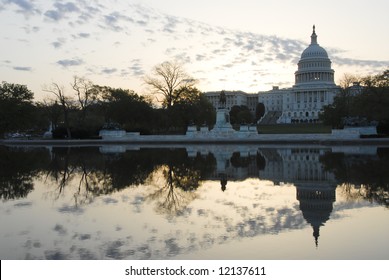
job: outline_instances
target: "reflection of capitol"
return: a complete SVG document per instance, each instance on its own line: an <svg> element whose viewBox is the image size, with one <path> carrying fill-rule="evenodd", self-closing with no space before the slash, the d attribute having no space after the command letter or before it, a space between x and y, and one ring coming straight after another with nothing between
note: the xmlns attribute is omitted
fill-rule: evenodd
<svg viewBox="0 0 389 280"><path fill-rule="evenodd" d="M293 183L296 187L296 197L300 204L300 208L306 221L313 227L313 235L315 239L316 246L318 246L319 229L329 218L333 208L333 202L335 202L335 196L336 182L334 174L324 170L324 166L319 159L326 151L322 149L308 148L294 148L290 149L272 149L260 151L266 160L266 167L260 174L260 179L266 179L277 182Z"/></svg>
<svg viewBox="0 0 389 280"><path fill-rule="evenodd" d="M319 229L324 223L329 220L335 200L335 191L337 185L334 174L324 170L324 165L320 162L320 158L326 151L322 149L310 148L295 148L275 149L271 148L261 149L251 149L247 147L242 147L238 153L235 148L232 153L226 147L223 149L209 151L216 157L217 167L212 176L211 180L220 180L223 192L226 189L227 181L239 180L243 180L250 177L258 177L262 180L266 180L273 181L275 185L284 184L293 184L296 188L296 198L299 202L304 219L312 226L316 245L318 247ZM189 155L196 155L195 151L189 152L188 150ZM201 154L205 154L204 150Z"/></svg>

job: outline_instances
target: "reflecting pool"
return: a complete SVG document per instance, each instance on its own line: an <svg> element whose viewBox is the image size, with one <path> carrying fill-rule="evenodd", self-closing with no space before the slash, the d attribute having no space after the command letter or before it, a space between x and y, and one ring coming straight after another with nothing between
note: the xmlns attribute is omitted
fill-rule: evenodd
<svg viewBox="0 0 389 280"><path fill-rule="evenodd" d="M197 145L177 147L111 146L95 147L16 147L0 146L0 259L245 259L389 259L389 147L357 146L332 147L322 146Z"/></svg>

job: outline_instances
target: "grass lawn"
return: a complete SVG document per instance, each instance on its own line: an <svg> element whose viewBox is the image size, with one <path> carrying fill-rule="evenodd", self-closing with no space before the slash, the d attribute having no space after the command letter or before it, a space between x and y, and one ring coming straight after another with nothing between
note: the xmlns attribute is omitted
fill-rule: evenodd
<svg viewBox="0 0 389 280"><path fill-rule="evenodd" d="M258 125L258 129L259 133L268 134L289 134L320 133L331 133L331 126L327 126L322 124L276 124L274 125Z"/></svg>

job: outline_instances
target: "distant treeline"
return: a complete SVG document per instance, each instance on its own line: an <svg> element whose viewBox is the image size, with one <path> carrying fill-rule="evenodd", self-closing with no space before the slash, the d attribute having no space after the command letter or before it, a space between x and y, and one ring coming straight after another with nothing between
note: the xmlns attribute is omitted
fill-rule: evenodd
<svg viewBox="0 0 389 280"><path fill-rule="evenodd" d="M162 107L158 108L151 100L130 90L113 88L91 84L74 91L72 95L65 95L63 88L54 83L47 91L52 93L52 99L41 102L34 102L34 95L25 85L13 84L3 82L0 87L0 138L20 132L33 136L40 136L52 126L54 138L73 138L77 139L97 137L99 130L103 128L116 129L123 129L127 131L138 131L144 134L167 134L184 133L188 124L204 125L203 124L214 124L216 114L213 107L197 88L187 88L185 95L168 108ZM77 80L86 83L83 79L75 77Z"/></svg>

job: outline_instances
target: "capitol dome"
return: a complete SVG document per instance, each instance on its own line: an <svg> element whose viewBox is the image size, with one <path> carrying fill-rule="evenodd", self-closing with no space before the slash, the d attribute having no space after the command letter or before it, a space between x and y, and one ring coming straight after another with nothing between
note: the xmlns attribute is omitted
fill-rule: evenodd
<svg viewBox="0 0 389 280"><path fill-rule="evenodd" d="M303 51L300 59L298 63L298 69L295 73L295 85L304 84L316 84L321 83L330 84L334 84L334 71L331 67L331 61L328 56L326 50L317 43L317 36L315 30L315 26L313 26L313 32L311 36L311 44Z"/></svg>

